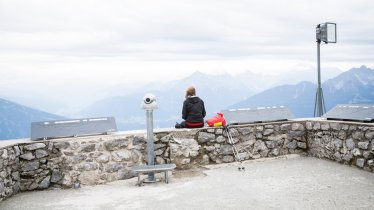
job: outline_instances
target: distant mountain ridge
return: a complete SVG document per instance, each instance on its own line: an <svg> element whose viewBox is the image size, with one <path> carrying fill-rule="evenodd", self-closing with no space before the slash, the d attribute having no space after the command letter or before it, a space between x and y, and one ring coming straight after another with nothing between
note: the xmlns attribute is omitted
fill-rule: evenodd
<svg viewBox="0 0 374 210"><path fill-rule="evenodd" d="M181 110L184 97L184 91L190 85L195 85L197 90L197 95L201 97L205 102L207 111L211 116L225 108L266 106L287 105L294 113L298 117L309 117L313 116L316 87L314 83L308 81L300 82L294 85L282 85L271 88L254 95L258 90L266 86L266 81L275 79L273 77L259 76L255 74L248 72L235 76L227 74L221 75L207 75L200 72L195 72L190 76L182 79L161 84L154 83L150 86L145 87L131 94L122 96L115 96L98 101L85 109L81 113L83 117L106 116L114 116L118 124L120 130L145 129L145 111L140 109L140 104L143 95L147 92L151 92L156 95L159 108L154 113L155 127L173 127L174 123L181 120ZM359 75L361 79L356 81L352 84L357 90L366 89L372 90L372 87L362 87L374 80L367 76L368 73L372 73L374 71L363 66L357 70L352 70L343 73L332 79L325 82L324 85L326 104L328 110L338 102L343 103L348 103L365 98L370 98L360 91L356 93L337 92L330 92L341 95L332 96L328 90L330 86L341 80L341 77L351 78L352 71ZM363 80L365 74L369 81ZM275 84L272 80L269 84ZM355 97L354 94L359 95Z"/></svg>
<svg viewBox="0 0 374 210"><path fill-rule="evenodd" d="M0 84L0 98L32 108L55 114L72 118L76 118L80 116L80 111L98 101L113 97L129 95L135 93L143 93L151 90L156 91L167 90L173 82L180 81L190 78L197 78L198 75L209 79L209 84L224 86L229 87L236 83L241 84L243 88L243 92L249 89L251 94L244 95L240 100L247 98L252 95L278 85L291 84L295 84L302 81L307 81L314 82L316 79L315 67L311 66L300 65L289 71L276 75L268 75L260 73L255 73L249 70L235 75L229 74L209 75L199 72L190 71L196 76L190 76L176 80L170 82L170 78L165 78L165 81L151 82L128 82L121 84L106 85L102 84L86 84L82 80L82 86L74 87L70 85L60 86L52 86L50 89L45 86L31 86L22 83L10 86L6 84ZM343 71L336 68L323 68L323 74L322 81L334 77ZM39 100L34 100L36 96ZM235 100L230 103L235 103ZM216 80L221 82L214 82Z"/></svg>
<svg viewBox="0 0 374 210"><path fill-rule="evenodd" d="M193 85L197 88L197 95L205 101L206 109L209 114L207 118L226 108L242 108L264 106L275 106L284 105L289 107L296 117L313 117L316 84L306 81L273 87L277 80L273 77L246 72L238 75L223 74L219 75L208 75L200 72L196 72L188 77L174 81L133 86L131 91L119 86L115 89L115 94L126 93L121 95L115 95L96 101L70 118L114 116L119 130L146 129L145 111L139 108L144 94L150 92L156 95L159 108L154 111L154 127L173 127L175 122L181 121L181 112L185 91L188 86ZM327 111L339 103L374 103L374 70L365 66L361 66L342 73L335 77L324 82L323 87ZM28 107L0 98L0 139L9 139L30 137L30 122L65 119L66 118ZM262 90L269 85L273 88ZM298 80L290 77L290 81Z"/></svg>
<svg viewBox="0 0 374 210"><path fill-rule="evenodd" d="M329 110L338 104L363 103L374 104L374 70L366 67L367 66L362 66L359 68L353 68L348 71L344 72L336 77L328 80L322 84L326 109L327 111ZM254 95L247 99L227 107L230 108L236 108L283 105L289 107L296 117L314 117L314 109L315 97L317 85L309 82L302 82L294 85L284 85L275 87Z"/></svg>
<svg viewBox="0 0 374 210"><path fill-rule="evenodd" d="M181 120L181 112L186 90L188 86L193 85L196 87L197 95L205 101L206 108L210 114L214 114L223 107L227 106L235 102L242 100L253 93L249 86L243 82L237 81L232 75L207 75L200 72L195 72L190 76L183 79L173 81L161 84L157 84L140 89L132 94L121 96L115 96L98 101L89 106L81 112L81 116L85 117L100 116L115 116L119 129L125 130L138 129L145 129L145 112L140 107L143 95L149 91L156 95L158 105L158 109L154 111L155 127L172 127L176 122Z"/></svg>
<svg viewBox="0 0 374 210"><path fill-rule="evenodd" d="M10 101L6 100L0 98L0 140L22 138L27 138L30 136L31 122L44 121L53 120L66 119L64 117L58 116L24 106L15 103Z"/></svg>
<svg viewBox="0 0 374 210"><path fill-rule="evenodd" d="M331 104L335 104L344 102L351 103L373 103L374 99L374 70L366 67L367 66L362 66L359 68L354 68L346 72L345 72L334 78L326 81L323 85L324 90L326 93L326 98L329 99L327 102Z"/></svg>
<svg viewBox="0 0 374 210"><path fill-rule="evenodd" d="M246 108L274 106L287 106L296 117L305 117L313 115L314 98L315 92L317 86L310 82L301 82L295 85L284 85L275 87L264 91L238 103L232 105L227 108Z"/></svg>

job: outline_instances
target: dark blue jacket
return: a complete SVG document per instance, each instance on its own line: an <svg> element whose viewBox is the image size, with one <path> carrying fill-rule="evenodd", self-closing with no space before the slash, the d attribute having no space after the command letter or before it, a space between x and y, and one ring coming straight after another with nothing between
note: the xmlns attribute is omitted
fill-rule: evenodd
<svg viewBox="0 0 374 210"><path fill-rule="evenodd" d="M188 97L184 102L183 104L182 117L185 121L190 122L196 123L197 122L204 122L204 118L206 115L206 113L204 103L200 98L196 96L191 96L193 97Z"/></svg>

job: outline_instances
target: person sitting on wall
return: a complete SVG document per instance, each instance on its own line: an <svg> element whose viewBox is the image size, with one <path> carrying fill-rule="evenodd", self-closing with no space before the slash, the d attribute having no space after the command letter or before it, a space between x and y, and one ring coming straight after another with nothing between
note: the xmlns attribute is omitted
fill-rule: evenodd
<svg viewBox="0 0 374 210"><path fill-rule="evenodd" d="M176 123L175 128L199 128L204 127L204 118L206 114L205 108L203 100L196 96L196 92L195 87L191 86L186 90L186 94L185 98L186 98L183 104L182 115L182 119L184 119L185 120L180 123Z"/></svg>

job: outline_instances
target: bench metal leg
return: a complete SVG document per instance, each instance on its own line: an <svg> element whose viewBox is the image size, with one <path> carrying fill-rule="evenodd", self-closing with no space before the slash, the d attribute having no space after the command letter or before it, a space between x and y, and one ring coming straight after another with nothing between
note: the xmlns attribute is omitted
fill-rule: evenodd
<svg viewBox="0 0 374 210"><path fill-rule="evenodd" d="M168 177L168 171L165 171L165 181L168 185L169 182Z"/></svg>
<svg viewBox="0 0 374 210"><path fill-rule="evenodd" d="M137 183L137 184L140 188L141 185L140 180L140 173L137 173L138 178Z"/></svg>

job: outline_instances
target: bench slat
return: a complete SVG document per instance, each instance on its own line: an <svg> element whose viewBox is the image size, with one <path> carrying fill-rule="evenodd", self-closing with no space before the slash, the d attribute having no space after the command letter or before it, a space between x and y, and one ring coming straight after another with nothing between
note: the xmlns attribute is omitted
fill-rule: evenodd
<svg viewBox="0 0 374 210"><path fill-rule="evenodd" d="M136 166L132 167L132 170L136 172L148 172L152 171L156 172L159 171L163 171L172 170L176 168L176 165L174 164L161 164L159 165L146 165Z"/></svg>
<svg viewBox="0 0 374 210"><path fill-rule="evenodd" d="M132 171L136 172L137 174L138 179L137 184L140 188L142 182L140 179L140 175L141 173L152 172L164 172L165 174L165 182L168 183L169 183L168 172L176 168L176 165L174 164L162 164L158 165L144 165L136 166L132 167Z"/></svg>

